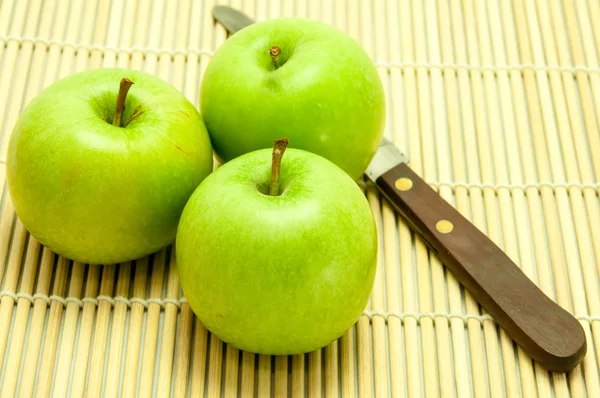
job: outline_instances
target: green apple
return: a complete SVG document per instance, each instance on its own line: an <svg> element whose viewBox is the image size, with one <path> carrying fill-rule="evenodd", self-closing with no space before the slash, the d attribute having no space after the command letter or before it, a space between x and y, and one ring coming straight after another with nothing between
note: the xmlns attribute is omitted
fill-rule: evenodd
<svg viewBox="0 0 600 398"><path fill-rule="evenodd" d="M339 337L354 324L365 307L372 287L376 267L377 238L374 220L367 201L357 184L341 169L323 157L301 150L289 149L281 162L279 179L277 179L281 149L274 151L272 168L270 149L264 149L241 156L225 164L204 180L191 197L183 212L176 240L177 263L183 291L194 312L208 329L226 342L240 349L261 354L296 354L318 349Z"/></svg>
<svg viewBox="0 0 600 398"><path fill-rule="evenodd" d="M257 23L243 29L235 34L218 49L208 66L201 86L201 110L216 153L224 162L248 152L270 147L274 139L285 136L298 148L318 154L335 163L356 180L364 173L378 146L383 134L385 118L385 96L379 75L370 58L357 42L342 32L325 23L303 19L285 18Z"/></svg>
<svg viewBox="0 0 600 398"><path fill-rule="evenodd" d="M9 143L7 163L7 175L9 191L17 213L27 230L42 243L57 253L74 260L86 263L101 264L124 262L149 254L169 244L174 240L180 216L185 204L197 186L212 170L212 150L209 137L199 112L181 93L161 79L139 71L116 69L100 69L76 74L60 80L40 93L26 108L18 119Z"/></svg>

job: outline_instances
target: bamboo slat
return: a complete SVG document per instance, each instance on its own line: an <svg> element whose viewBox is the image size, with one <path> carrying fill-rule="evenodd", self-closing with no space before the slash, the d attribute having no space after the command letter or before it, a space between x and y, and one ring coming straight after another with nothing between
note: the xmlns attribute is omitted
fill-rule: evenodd
<svg viewBox="0 0 600 398"><path fill-rule="evenodd" d="M462 81L451 71L444 71L444 84L446 88L446 102L448 109L448 139L450 143L453 156L450 160L452 164L452 168L442 165L437 165L440 173L444 170L450 171L458 178L465 180L465 172L464 161L465 155L461 140L460 109L458 101L458 84ZM464 323L458 319L452 319L450 323L454 356L454 363L456 375L456 390L459 396L465 396L469 390L467 355L465 343ZM453 44L450 38L452 37L449 10L448 4L442 2L438 2L439 13L438 17L441 42L441 62L454 63ZM449 310L453 313L460 312L462 305L460 286L454 277L448 273L447 275ZM464 216L469 217L469 212L465 205L466 193L464 189L456 192L456 207ZM444 196L447 201L452 202L452 192L444 191ZM474 390L475 396L482 395L481 388ZM478 326L474 335L481 335ZM477 377L482 377L481 372Z"/></svg>
<svg viewBox="0 0 600 398"><path fill-rule="evenodd" d="M600 397L600 154L600 6L597 1L489 0L217 0L22 0L0 0L0 185L2 189L0 230L0 397L135 397L307 396L316 397L488 397ZM376 222L379 239L378 266L370 301L354 327L324 348L304 355L270 357L239 351L209 332L196 318L181 292L173 246L127 264L91 265L74 263L51 252L30 235L17 217L6 184L6 159L10 134L22 110L43 89L59 79L85 69L116 67L143 70L169 82L198 107L201 80L212 55L228 38L224 29L211 18L214 4L225 4L240 9L258 21L284 16L317 19L336 26L358 41L375 63L385 90L387 105L385 136L411 157L410 165L443 197L499 245L546 294L579 319L588 339L588 352L582 364L567 374L549 373L517 346L443 265L371 184L363 188Z"/></svg>
<svg viewBox="0 0 600 398"><path fill-rule="evenodd" d="M123 345L127 312L127 304L122 301L117 301L114 306L114 312L111 324L109 350L106 371L106 379L115 381L112 383L107 383L103 388L104 396L109 397L117 397L120 384L120 379ZM127 297L130 288L131 262L120 265L119 269L115 293L117 297Z"/></svg>
<svg viewBox="0 0 600 398"><path fill-rule="evenodd" d="M178 306L170 302L165 304L161 345L159 369L158 370L158 379L157 394L160 396L169 396L172 382L172 367L174 355L175 338L177 329L177 324ZM167 284L167 292L166 297L177 300L179 297L179 281L175 264L175 257L174 252L172 252Z"/></svg>
<svg viewBox="0 0 600 398"><path fill-rule="evenodd" d="M458 94L460 109L449 109L449 123L454 178L458 180L474 182L480 181L477 152L474 148L475 124L472 93L468 71L463 70L457 72ZM485 374L486 367L483 356L482 331L479 322L469 319L467 323L472 376L470 377L473 391L475 396L487 396L490 391L492 396L498 396L498 382L488 384ZM458 1L453 1L451 6L452 35L456 38L452 44L450 33L442 30L442 45L444 57L448 56L452 53L450 47L453 43L456 56L454 62L461 63L467 63L467 47L465 39L464 21ZM477 215L481 207L482 193L480 189L457 188L455 192L456 207L465 217L470 218L481 230L483 221ZM474 299L464 291L467 314L480 315L478 306ZM461 302L451 298L450 304L452 313L459 311L462 306ZM492 369L497 368L494 358L489 358L487 366L492 374L496 373ZM457 380L457 388L459 392L467 388L465 380ZM454 329L463 330L463 325L453 320L453 336L455 336ZM448 104L458 103L456 97L447 99ZM459 372L463 378L468 376L468 372ZM455 365L457 369L464 368L468 365ZM460 291L452 295L459 299ZM445 19L445 15L441 15L440 20ZM460 116L452 114L460 111ZM444 28L444 24L440 22L441 27ZM451 290L457 290L456 285ZM446 58L445 62L452 61Z"/></svg>
<svg viewBox="0 0 600 398"><path fill-rule="evenodd" d="M138 377L137 392L136 396L145 397L149 397L154 387L155 370L157 351L157 345L159 321L161 307L159 303L155 302L149 302L147 310L143 343L140 360L140 365L141 369ZM158 298L162 296L165 262L166 251L163 249L153 258L149 291L148 298L153 299Z"/></svg>
<svg viewBox="0 0 600 398"><path fill-rule="evenodd" d="M123 383L121 392L121 396L126 397L132 397L135 395L138 372L138 363L141 350L141 346L143 319L145 309L143 304L139 302L131 302L131 310L129 318L129 327L127 341L127 346L125 360L125 366L122 372ZM146 257L136 261L135 274L133 284L133 297L140 298L146 296L146 289L148 269L148 258Z"/></svg>
<svg viewBox="0 0 600 398"><path fill-rule="evenodd" d="M106 359L108 334L110 326L111 310L111 304L106 300L99 300L97 309L96 320L94 327L93 338L91 349L89 368L87 378L87 386L85 396L99 397L103 386L102 380L102 376ZM114 292L116 271L116 266L112 265L105 265L102 270L102 277L100 285L99 294L102 296L112 297Z"/></svg>
<svg viewBox="0 0 600 398"><path fill-rule="evenodd" d="M70 390L71 396L82 396L85 388L86 379L92 336L96 307L96 303L87 301L83 305L83 309L81 317L81 323L79 329L79 333L75 358L75 363ZM87 281L85 289L85 297L97 297L100 284L101 267L97 266L90 266L88 269Z"/></svg>

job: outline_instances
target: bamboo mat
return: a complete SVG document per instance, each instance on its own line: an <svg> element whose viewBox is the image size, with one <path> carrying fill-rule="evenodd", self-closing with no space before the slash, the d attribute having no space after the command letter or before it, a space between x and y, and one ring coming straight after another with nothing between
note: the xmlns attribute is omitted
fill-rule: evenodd
<svg viewBox="0 0 600 398"><path fill-rule="evenodd" d="M588 351L583 364L568 374L549 374L516 346L371 187L366 191L380 234L380 258L370 304L351 331L319 352L291 357L254 356L224 345L197 321L181 294L171 249L131 263L101 266L77 265L46 250L23 229L6 190L4 160L0 165L0 185L3 193L0 226L0 397L233 396L303 396L518 397L600 397L598 358L600 354L600 138L600 3L596 0L373 0L233 0L229 2L259 20L292 15L325 20L354 36L374 58L389 99L386 135L411 157L411 167L495 241L552 298L578 318L587 334ZM5 159L9 135L22 108L42 89L58 79L84 69L119 66L147 71L167 80L197 105L200 80L214 50L226 40L225 30L211 21L212 0L112 0L0 0L0 158Z"/></svg>

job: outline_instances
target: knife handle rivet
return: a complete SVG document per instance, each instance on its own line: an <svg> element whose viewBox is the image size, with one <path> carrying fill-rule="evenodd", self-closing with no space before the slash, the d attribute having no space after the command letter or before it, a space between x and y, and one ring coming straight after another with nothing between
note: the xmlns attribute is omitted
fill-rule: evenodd
<svg viewBox="0 0 600 398"><path fill-rule="evenodd" d="M394 184L396 189L400 191L407 191L411 189L413 185L413 181L408 178L404 178L404 177L396 180Z"/></svg>
<svg viewBox="0 0 600 398"><path fill-rule="evenodd" d="M436 223L436 228L438 232L445 234L449 233L453 230L454 226L450 221L446 220L441 220Z"/></svg>

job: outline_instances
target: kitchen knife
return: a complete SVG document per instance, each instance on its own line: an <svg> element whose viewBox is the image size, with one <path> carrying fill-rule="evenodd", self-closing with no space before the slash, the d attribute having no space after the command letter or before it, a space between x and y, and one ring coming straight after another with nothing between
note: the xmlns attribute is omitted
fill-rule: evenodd
<svg viewBox="0 0 600 398"><path fill-rule="evenodd" d="M366 172L367 176L440 259L452 272L457 279L490 314L501 327L535 360L550 371L565 372L575 367L585 356L587 345L583 329L577 320L545 295L500 248L441 197L408 166L408 158L399 151L392 142L384 138ZM226 6L216 6L213 10L213 17L232 34L255 22L244 14Z"/></svg>

